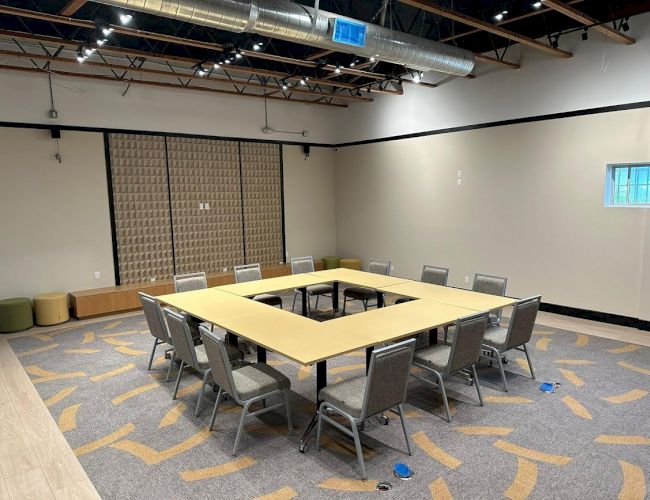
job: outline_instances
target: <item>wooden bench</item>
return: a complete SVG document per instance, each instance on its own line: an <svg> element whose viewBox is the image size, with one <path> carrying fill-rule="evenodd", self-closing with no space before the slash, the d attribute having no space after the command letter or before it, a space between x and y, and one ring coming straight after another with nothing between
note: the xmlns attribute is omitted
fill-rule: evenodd
<svg viewBox="0 0 650 500"><path fill-rule="evenodd" d="M73 316L80 319L138 310L141 306L138 293L143 292L154 296L173 293L173 283L170 279L142 283L71 292L70 297L70 304ZM234 272L221 272L219 273L211 273L207 275L209 287L219 286L234 283ZM290 263L263 267L262 272L263 278L291 275L291 268ZM323 261L316 260L314 264L316 270L323 270Z"/></svg>

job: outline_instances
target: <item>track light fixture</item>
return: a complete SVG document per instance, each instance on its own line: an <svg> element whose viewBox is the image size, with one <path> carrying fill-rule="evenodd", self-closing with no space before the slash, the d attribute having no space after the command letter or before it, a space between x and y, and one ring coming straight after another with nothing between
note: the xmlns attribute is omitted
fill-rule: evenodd
<svg viewBox="0 0 650 500"><path fill-rule="evenodd" d="M101 46L105 44L108 40L104 38L105 39L97 39L96 41L97 45Z"/></svg>
<svg viewBox="0 0 650 500"><path fill-rule="evenodd" d="M423 72L421 71L416 71L418 72L411 73L412 77L412 81L417 84L419 84L423 77Z"/></svg>
<svg viewBox="0 0 650 500"><path fill-rule="evenodd" d="M243 57L239 48L237 48L234 53L235 58L237 59L241 59Z"/></svg>
<svg viewBox="0 0 650 500"><path fill-rule="evenodd" d="M77 50L76 54L76 58L79 63L83 63L85 61L86 57L84 53L83 47L79 47Z"/></svg>
<svg viewBox="0 0 650 500"><path fill-rule="evenodd" d="M286 79L282 79L281 82L281 86L283 90L287 90L290 86L290 83L287 82Z"/></svg>
<svg viewBox="0 0 650 500"><path fill-rule="evenodd" d="M305 86L307 84L308 78L303 76L301 76L299 82L301 86Z"/></svg>
<svg viewBox="0 0 650 500"><path fill-rule="evenodd" d="M197 72L199 76L204 77L206 74L206 70L201 66L200 65Z"/></svg>
<svg viewBox="0 0 650 500"><path fill-rule="evenodd" d="M351 68L354 68L357 64L359 62L355 55L349 64L350 69Z"/></svg>
<svg viewBox="0 0 650 500"><path fill-rule="evenodd" d="M585 28L581 36L583 41L587 41L589 36L588 33L588 28Z"/></svg>
<svg viewBox="0 0 650 500"><path fill-rule="evenodd" d="M341 66L339 65L337 65L335 69L335 73L338 74L342 73L341 72Z"/></svg>
<svg viewBox="0 0 650 500"><path fill-rule="evenodd" d="M559 46L559 35L557 35L553 37L551 41L551 46L554 48L558 48Z"/></svg>
<svg viewBox="0 0 650 500"><path fill-rule="evenodd" d="M104 36L108 36L115 30L111 27L105 27L107 26L103 27L102 26L101 30Z"/></svg>
<svg viewBox="0 0 650 500"><path fill-rule="evenodd" d="M629 17L625 17L621 25L621 27L625 33L626 32L629 31Z"/></svg>
<svg viewBox="0 0 650 500"><path fill-rule="evenodd" d="M508 11L506 10L504 10L494 15L494 19L498 22L502 21L504 18L508 13Z"/></svg>
<svg viewBox="0 0 650 500"><path fill-rule="evenodd" d="M535 9L540 9L542 7L542 3L541 1L537 1L532 4L532 7Z"/></svg>
<svg viewBox="0 0 650 500"><path fill-rule="evenodd" d="M262 51L265 45L265 41L261 38L258 37L253 40L253 50L256 51Z"/></svg>
<svg viewBox="0 0 650 500"><path fill-rule="evenodd" d="M122 25L126 25L130 23L133 17L131 14L121 13L120 12L119 17L120 22Z"/></svg>
<svg viewBox="0 0 650 500"><path fill-rule="evenodd" d="M377 61L376 60L375 56L371 56L369 59L369 61L373 63Z"/></svg>

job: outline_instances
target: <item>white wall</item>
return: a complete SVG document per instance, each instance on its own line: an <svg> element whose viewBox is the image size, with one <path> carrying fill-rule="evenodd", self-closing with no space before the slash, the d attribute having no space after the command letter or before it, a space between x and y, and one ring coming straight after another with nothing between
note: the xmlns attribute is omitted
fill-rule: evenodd
<svg viewBox="0 0 650 500"><path fill-rule="evenodd" d="M337 243L340 256L361 256L366 266L369 257L393 259L396 275L417 278L424 263L451 268L450 285L465 286L463 277L479 272L509 277L508 294L521 297L541 293L545 302L647 319L650 279L646 209L603 208L603 193L606 163L649 161L650 110L644 109L446 134L344 148L337 151ZM457 171L463 172L463 185L457 186Z"/></svg>
<svg viewBox="0 0 650 500"><path fill-rule="evenodd" d="M23 296L31 297L38 293L50 291L69 291L114 285L114 275L106 174L102 134L83 132L63 132L59 147L63 160L60 165L54 158L55 142L46 130L0 128L0 201L1 227L0 260L0 297ZM101 279L94 279L95 270L101 273Z"/></svg>
<svg viewBox="0 0 650 500"><path fill-rule="evenodd" d="M335 151L329 148L311 148L311 155L306 159L301 146L283 146L284 172L286 241L287 258L311 255L316 259L336 254L335 179Z"/></svg>
<svg viewBox="0 0 650 500"><path fill-rule="evenodd" d="M308 129L309 136L276 133L267 135L261 131L264 126L264 101L256 98L233 97L196 91L184 91L146 86L133 85L123 98L122 94L126 88L126 83L106 82L53 75L54 98L59 120L49 120L50 98L46 75L31 74L2 70L0 74L0 122L31 123L43 123L76 126L190 134L283 141L310 142L330 144L332 140L330 119L339 108L274 101L268 100L269 125L274 129L301 132ZM71 70L68 64L64 69Z"/></svg>
<svg viewBox="0 0 650 500"><path fill-rule="evenodd" d="M521 69L515 70L504 69L485 63L478 63L478 78L472 80L457 78L434 89L405 84L405 96L375 96L372 104L355 104L336 113L335 144L478 124L531 116L541 115L650 100L650 13L630 19L630 34L638 41L630 47L610 40L590 29L588 41L581 41L581 32L563 36L560 40L560 48L572 51L574 55L568 59L552 56L532 48L515 45L509 51L509 58L521 62ZM441 76L430 72L424 80L437 81Z"/></svg>

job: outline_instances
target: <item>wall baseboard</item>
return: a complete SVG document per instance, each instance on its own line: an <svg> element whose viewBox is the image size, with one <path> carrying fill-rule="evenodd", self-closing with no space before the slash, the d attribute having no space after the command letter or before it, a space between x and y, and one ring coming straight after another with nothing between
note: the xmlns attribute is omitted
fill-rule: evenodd
<svg viewBox="0 0 650 500"><path fill-rule="evenodd" d="M539 305L541 311L579 318L611 324L634 328L641 330L650 331L650 321L648 321L637 318L609 313L558 305L543 302Z"/></svg>

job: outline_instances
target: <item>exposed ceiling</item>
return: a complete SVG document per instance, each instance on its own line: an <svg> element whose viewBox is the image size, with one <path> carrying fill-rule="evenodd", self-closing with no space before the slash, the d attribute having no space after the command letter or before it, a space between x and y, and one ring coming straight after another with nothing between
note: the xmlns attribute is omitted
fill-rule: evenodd
<svg viewBox="0 0 650 500"><path fill-rule="evenodd" d="M405 83L411 84L419 76L408 68L384 62L359 59L350 67L356 57L280 40L263 40L246 33L238 34L135 12L129 24L121 25L118 9L90 1L78 0L0 0L0 69L37 72L47 71L62 76L76 76L125 82L126 91L131 84L164 86L208 92L339 106L355 101L371 101L374 93L402 94ZM562 35L577 30L599 31L619 43L629 44L635 42L626 34L629 16L650 11L650 1L584 0L505 1L493 0L320 0L320 9L377 24L384 20L385 27L457 46L477 54L478 65L500 65L505 71L519 68L508 49L514 44L523 43L554 57L571 57L562 47ZM239 48L243 57L226 66L212 68L215 57ZM82 46L97 49L82 65L76 62L76 51ZM100 47L96 44L101 28L110 25L114 30ZM264 43L263 51L255 51L252 47L257 40ZM303 5L313 6L313 2L301 1Z"/></svg>

